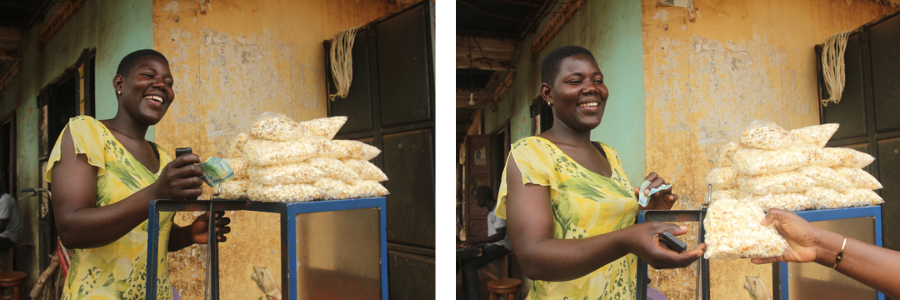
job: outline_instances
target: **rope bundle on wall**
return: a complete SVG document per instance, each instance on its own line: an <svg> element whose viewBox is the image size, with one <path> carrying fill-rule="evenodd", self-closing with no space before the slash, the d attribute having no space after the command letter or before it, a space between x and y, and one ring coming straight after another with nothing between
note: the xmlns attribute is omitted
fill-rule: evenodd
<svg viewBox="0 0 900 300"><path fill-rule="evenodd" d="M840 102L845 83L845 71L844 56L850 31L844 31L827 38L822 51L822 61L823 75L827 90L830 96L829 99L822 99L822 104L827 107L829 102L833 102L837 104Z"/></svg>
<svg viewBox="0 0 900 300"><path fill-rule="evenodd" d="M330 50L330 59L332 75L337 89L337 93L329 95L330 101L334 101L336 96L346 99L352 80L352 56L351 54L356 35L357 27L354 27L335 34Z"/></svg>

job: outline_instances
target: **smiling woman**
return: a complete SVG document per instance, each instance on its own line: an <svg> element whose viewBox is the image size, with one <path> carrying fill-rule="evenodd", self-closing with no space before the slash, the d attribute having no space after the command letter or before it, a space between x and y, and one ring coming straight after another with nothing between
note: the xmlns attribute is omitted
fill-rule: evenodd
<svg viewBox="0 0 900 300"><path fill-rule="evenodd" d="M540 96L552 107L554 119L553 126L538 136L523 138L512 145L500 188L495 215L507 219L507 228L512 246L526 276L535 280L527 299L627 299L635 297L636 257L640 257L658 269L684 267L702 256L705 245L699 245L693 251L678 253L660 245L659 234L666 230L676 235L686 233L686 229L675 225L655 222L634 225L636 212L641 209L670 209L678 197L669 188L652 196L646 208L637 203L637 190L632 188L616 151L608 145L590 140L590 134L601 122L609 96L604 77L591 53L582 47L566 46L552 51L542 63ZM646 177L652 189L665 182L653 172Z"/></svg>
<svg viewBox="0 0 900 300"><path fill-rule="evenodd" d="M189 154L172 159L157 145L144 139L148 128L160 121L175 98L174 81L166 57L153 50L139 50L123 58L112 81L119 102L117 115L112 119L99 121L87 116L72 118L55 144L44 177L52 186L52 204L59 237L63 244L73 250L70 270L66 278L63 299L89 299L93 296L109 299L139 299L145 297L147 220L150 199L187 199L199 196L202 170L194 164L201 161L197 155ZM208 216L200 216L189 226L183 227L173 224L174 213L161 213L159 263L166 266L166 252L178 250L196 243L207 243ZM168 274L163 267L157 278L160 299L173 299ZM217 213L218 242L224 242L230 220Z"/></svg>

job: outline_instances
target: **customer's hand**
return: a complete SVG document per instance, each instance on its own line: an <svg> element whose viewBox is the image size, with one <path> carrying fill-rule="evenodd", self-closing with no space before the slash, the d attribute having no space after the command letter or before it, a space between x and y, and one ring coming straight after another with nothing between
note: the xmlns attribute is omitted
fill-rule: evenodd
<svg viewBox="0 0 900 300"><path fill-rule="evenodd" d="M194 154L186 154L178 157L165 166L157 180L151 185L154 190L154 197L157 199L166 199L181 200L199 197L202 193L201 185L204 183L200 177L202 174L202 169L195 164L201 162L200 157Z"/></svg>
<svg viewBox="0 0 900 300"><path fill-rule="evenodd" d="M754 258L750 260L754 263L759 264L777 262L811 262L815 260L819 241L821 234L821 230L811 224L801 217L791 212L772 208L760 223L765 226L772 224L777 231L786 239L790 247L783 255L770 258Z"/></svg>
<svg viewBox="0 0 900 300"><path fill-rule="evenodd" d="M678 199L678 195L672 193L672 187L658 192L649 197L648 206L639 208L642 210L670 210ZM649 195L649 189L655 188L665 184L664 179L654 172L652 172L644 179L651 182L649 188L645 191L645 195ZM640 187L635 187L635 194L640 193Z"/></svg>
<svg viewBox="0 0 900 300"><path fill-rule="evenodd" d="M190 226L191 241L197 244L208 244L209 220L208 212L207 212L196 218ZM219 242L225 242L228 238L224 235L228 233L232 230L228 225L230 224L230 218L224 216L224 211L217 211L215 220L216 224L216 240Z"/></svg>
<svg viewBox="0 0 900 300"><path fill-rule="evenodd" d="M481 243L480 242L478 239L473 237L466 240L461 243L461 247L468 249L476 246Z"/></svg>
<svg viewBox="0 0 900 300"><path fill-rule="evenodd" d="M689 265L696 260L701 257L706 249L706 244L700 244L692 250L681 253L678 253L661 245L659 236L662 232L667 230L674 235L682 235L687 232L687 228L668 223L653 222L649 222L635 225L622 230L630 231L628 235L629 239L625 244L630 248L630 252L633 253L645 261L650 265L657 269L681 268Z"/></svg>

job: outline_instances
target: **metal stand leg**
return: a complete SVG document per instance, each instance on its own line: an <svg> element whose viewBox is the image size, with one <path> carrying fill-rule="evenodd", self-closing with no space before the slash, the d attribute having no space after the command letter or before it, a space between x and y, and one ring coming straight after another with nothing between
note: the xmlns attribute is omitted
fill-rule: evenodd
<svg viewBox="0 0 900 300"><path fill-rule="evenodd" d="M148 249L147 253L148 257L147 272L147 286L146 299L151 300L157 299L156 295L157 289L157 272L158 262L159 224L159 212L157 209L156 200L151 200L149 207L148 230L150 237L147 244Z"/></svg>
<svg viewBox="0 0 900 300"><path fill-rule="evenodd" d="M218 249L216 230L216 221L214 207L214 203L210 200L208 215L209 224L208 225L208 273L207 281L208 293L208 299L215 300L219 300L218 267Z"/></svg>

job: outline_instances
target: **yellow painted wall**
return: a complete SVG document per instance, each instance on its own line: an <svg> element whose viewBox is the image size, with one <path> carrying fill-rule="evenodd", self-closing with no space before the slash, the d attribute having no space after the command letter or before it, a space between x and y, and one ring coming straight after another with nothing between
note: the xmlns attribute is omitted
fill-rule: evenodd
<svg viewBox="0 0 900 300"><path fill-rule="evenodd" d="M675 192L682 196L674 209L699 209L706 194L705 175L712 167L713 154L732 137L736 137L743 126L756 119L776 122L788 130L818 123L817 87L814 45L823 43L828 36L858 27L890 11L887 7L860 0L767 0L747 1L695 0L696 22L690 22L687 8L657 7L657 0L642 0L643 27L646 127L646 172L656 171L675 184ZM755 266L745 260L724 261L716 260L711 262L712 299L751 299L743 287L744 275L761 277L771 290L771 265ZM651 273L652 286L661 290L671 299L690 299L695 285L684 286L685 278L694 278L695 269Z"/></svg>
<svg viewBox="0 0 900 300"><path fill-rule="evenodd" d="M377 0L275 0L263 1L229 0L204 1L186 0L179 1L153 0L153 24L154 48L167 56L175 79L176 98L165 117L156 128L156 141L172 154L177 147L189 146L204 159L213 156L223 157L229 139L248 128L256 116L266 111L281 112L297 120L325 117L327 113L323 41L330 39L340 30L363 25L394 10L396 6ZM250 278L253 266L268 266L275 277L280 278L280 238L278 217L271 214L244 212L230 212L233 232L220 249L220 282L223 299L258 299L262 294ZM169 269L173 283L184 299L201 299L205 282L205 268L201 263L202 251L194 246L169 255ZM181 214L175 218L178 224L185 224L194 218L191 214ZM207 2L204 8L199 2Z"/></svg>

